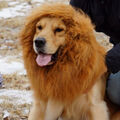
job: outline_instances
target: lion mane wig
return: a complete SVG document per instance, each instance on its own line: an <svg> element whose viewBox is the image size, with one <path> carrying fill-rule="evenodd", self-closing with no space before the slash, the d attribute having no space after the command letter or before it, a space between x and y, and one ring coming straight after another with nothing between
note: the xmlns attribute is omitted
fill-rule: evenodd
<svg viewBox="0 0 120 120"><path fill-rule="evenodd" d="M99 45L96 40L94 33L94 27L91 22L88 16L83 13L82 11L80 12L77 11L69 5L62 4L58 3L54 4L46 4L39 7L34 10L33 11L27 18L27 20L24 28L21 33L20 38L21 43L23 51L23 55L25 67L27 71L28 76L30 80L31 86L35 93L34 93L36 98L39 99L46 101L50 98L51 98L58 101L70 102L77 98L77 96L86 93L92 88L99 78L103 75L106 70L105 62L104 59L105 55L105 51L104 48ZM52 65L47 66L43 67L38 66L35 60L36 58L36 54L33 49L33 39L36 29L36 25L39 20L44 17L55 17L61 19L64 23L67 28L66 32L65 41L66 41L64 46L63 46L58 54L58 58L56 62Z"/></svg>

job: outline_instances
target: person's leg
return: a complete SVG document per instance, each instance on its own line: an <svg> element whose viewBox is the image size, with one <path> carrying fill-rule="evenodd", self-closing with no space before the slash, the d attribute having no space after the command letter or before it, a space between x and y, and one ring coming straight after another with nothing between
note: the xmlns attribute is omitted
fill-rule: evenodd
<svg viewBox="0 0 120 120"><path fill-rule="evenodd" d="M109 77L107 89L107 94L110 100L114 103L118 105L120 105L120 70L118 73L114 74L111 73Z"/></svg>

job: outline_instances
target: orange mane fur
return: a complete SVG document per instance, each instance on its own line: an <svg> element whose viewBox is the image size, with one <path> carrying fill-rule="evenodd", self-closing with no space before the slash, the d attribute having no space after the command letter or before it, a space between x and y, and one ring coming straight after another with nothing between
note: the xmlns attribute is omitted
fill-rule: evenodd
<svg viewBox="0 0 120 120"><path fill-rule="evenodd" d="M32 89L36 91L35 93L35 97L45 100L49 99L47 98L52 98L56 99L60 101L65 101L67 102L73 100L79 93L79 95L85 93L89 91L96 81L106 70L104 58L105 56L105 52L104 48L99 45L96 41L94 33L94 28L88 16L81 12L81 13L78 12L73 9L70 5L61 4L55 3L57 4L46 4L39 7L35 9L27 19L26 24L24 28L21 33L20 38L23 50L23 55L25 67L26 67L28 76L30 80ZM43 67L39 67L36 62L35 59L36 59L36 55L33 49L33 39L35 32L36 28L36 24L42 17L55 17L59 18L63 21L67 28L66 37L66 43L63 47L61 52L56 63L50 66Z"/></svg>

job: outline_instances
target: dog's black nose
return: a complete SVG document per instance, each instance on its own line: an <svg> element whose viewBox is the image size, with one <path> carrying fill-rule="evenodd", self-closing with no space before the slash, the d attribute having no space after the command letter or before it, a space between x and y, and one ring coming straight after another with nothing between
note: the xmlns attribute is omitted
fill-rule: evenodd
<svg viewBox="0 0 120 120"><path fill-rule="evenodd" d="M46 42L45 38L41 38L39 37L35 39L35 46L39 48L44 46Z"/></svg>

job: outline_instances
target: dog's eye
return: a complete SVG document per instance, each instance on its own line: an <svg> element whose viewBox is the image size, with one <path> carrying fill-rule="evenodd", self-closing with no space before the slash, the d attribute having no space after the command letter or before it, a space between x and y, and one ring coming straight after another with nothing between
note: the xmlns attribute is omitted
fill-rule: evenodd
<svg viewBox="0 0 120 120"><path fill-rule="evenodd" d="M56 28L55 30L55 34L57 32L61 32L65 29L60 28Z"/></svg>
<svg viewBox="0 0 120 120"><path fill-rule="evenodd" d="M38 26L36 27L40 30L42 30L42 26Z"/></svg>

